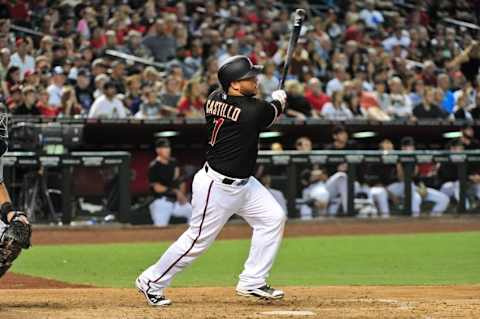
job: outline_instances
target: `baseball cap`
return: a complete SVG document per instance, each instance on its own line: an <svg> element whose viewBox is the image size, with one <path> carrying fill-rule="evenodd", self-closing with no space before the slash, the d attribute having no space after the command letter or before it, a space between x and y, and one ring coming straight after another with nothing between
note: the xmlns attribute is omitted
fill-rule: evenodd
<svg viewBox="0 0 480 319"><path fill-rule="evenodd" d="M166 147L170 147L170 143L168 139L164 138L158 138L155 142L155 147L158 148Z"/></svg>

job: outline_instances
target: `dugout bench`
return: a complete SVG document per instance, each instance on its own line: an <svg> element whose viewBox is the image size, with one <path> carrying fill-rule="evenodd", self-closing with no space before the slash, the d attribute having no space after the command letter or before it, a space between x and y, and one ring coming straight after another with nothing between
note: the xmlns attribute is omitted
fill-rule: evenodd
<svg viewBox="0 0 480 319"><path fill-rule="evenodd" d="M287 181L288 179L286 194L287 204L289 212L296 212L295 206L297 191L297 183L295 182L298 177L297 164L316 164L323 165L343 163L348 163L348 212L354 212L354 183L357 169L359 165L370 163L391 164L401 163L404 169L405 177L405 194L403 204L403 210L405 214L411 214L412 180L415 165L423 163L453 163L457 166L460 188L459 202L457 206L457 213L464 213L466 208L467 174L467 167L469 163L480 163L480 150L470 150L461 152L457 152L426 150L409 152L403 151L396 151L386 152L378 150L356 150L354 151L312 151L308 152L296 151L260 151L257 162L258 164L282 166L286 167ZM290 217L298 217L298 215L293 215Z"/></svg>
<svg viewBox="0 0 480 319"><path fill-rule="evenodd" d="M130 165L131 157L130 153L121 151L115 152L72 152L67 154L55 155L46 155L33 152L7 152L2 158L4 167L23 167L34 170L41 168L39 167L49 168L56 167L61 169L61 199L62 215L61 220L64 225L69 225L72 219L72 193L73 181L72 176L74 167L118 167L118 210L115 215L118 221L125 223L129 221L129 217L131 202L130 187Z"/></svg>

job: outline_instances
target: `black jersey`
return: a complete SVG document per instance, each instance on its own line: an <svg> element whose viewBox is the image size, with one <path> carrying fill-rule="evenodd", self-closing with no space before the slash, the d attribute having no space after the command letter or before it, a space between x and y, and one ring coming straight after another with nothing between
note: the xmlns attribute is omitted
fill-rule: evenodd
<svg viewBox="0 0 480 319"><path fill-rule="evenodd" d="M253 175L257 157L258 149L258 142L259 134L261 130L270 126L283 109L279 101L268 102L245 96L227 96L221 90L217 90L210 95L205 103L204 107L208 134L208 143L206 156L208 164L215 170L224 175L235 178L246 178Z"/></svg>
<svg viewBox="0 0 480 319"><path fill-rule="evenodd" d="M168 164L164 164L156 159L151 162L149 167L148 174L149 183L151 184L155 183L159 183L169 188L174 186L175 175L176 161L173 159L170 160ZM175 197L175 194L166 192L164 193L156 193L152 186L152 191L156 198L164 196L168 197Z"/></svg>

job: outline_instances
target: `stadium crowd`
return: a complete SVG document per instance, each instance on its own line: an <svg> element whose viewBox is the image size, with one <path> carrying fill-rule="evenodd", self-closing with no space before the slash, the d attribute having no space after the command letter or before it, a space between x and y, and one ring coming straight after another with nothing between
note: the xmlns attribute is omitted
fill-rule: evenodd
<svg viewBox="0 0 480 319"><path fill-rule="evenodd" d="M474 41L477 30L446 23L444 17L457 18L468 22L479 23L480 1L396 1L366 0L362 1L330 0L321 5L311 5L306 0L288 7L278 1L186 1L146 0L32 1L19 0L14 2L0 0L0 100L6 112L24 115L60 116L161 118L170 116L201 117L204 98L217 87L216 69L225 59L236 54L248 55L254 63L264 65L264 72L259 78L259 92L266 99L278 85L279 75L286 52L293 7L307 8L308 18L295 51L286 87L289 107L286 116L301 119L312 117L339 120L362 118L383 121L395 119L480 119L480 82L477 77L480 64L480 46ZM121 53L144 59L147 63L117 57ZM33 33L17 27L29 28Z"/></svg>

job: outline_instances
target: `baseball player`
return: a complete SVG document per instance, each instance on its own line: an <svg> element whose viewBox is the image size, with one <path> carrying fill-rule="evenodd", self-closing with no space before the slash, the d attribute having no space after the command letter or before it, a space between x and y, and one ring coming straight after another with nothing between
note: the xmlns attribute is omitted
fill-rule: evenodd
<svg viewBox="0 0 480 319"><path fill-rule="evenodd" d="M167 226L172 216L190 219L192 209L190 204L187 200L187 196L181 188L181 184L179 179L180 171L176 164L175 159L171 158L171 152L170 143L167 139L162 138L155 140L155 149L157 156L150 164L148 174L150 185L155 198L149 206L150 212L154 225L160 227Z"/></svg>
<svg viewBox="0 0 480 319"><path fill-rule="evenodd" d="M7 189L4 183L3 176L3 163L1 158L7 150L7 145L6 141L7 135L7 121L6 114L0 114L0 200L0 278L6 273L11 266L14 260L18 257L22 249L30 248L31 228L25 214L16 210L13 206Z"/></svg>
<svg viewBox="0 0 480 319"><path fill-rule="evenodd" d="M213 92L205 102L204 109L209 140L206 155L207 162L195 175L192 186L192 204L193 210L189 228L172 244L158 261L142 273L136 280L136 288L144 294L149 304L155 306L164 306L172 303L164 296L164 290L171 282L176 274L188 266L212 244L224 225L234 213L244 218L253 229L251 248L236 288L237 295L270 299L281 299L284 295L283 291L270 287L266 281L281 241L286 218L286 214L272 195L253 175L257 157L259 132L263 129L269 127L285 109L286 95L282 89L272 92L272 102L261 101L255 98L257 91L257 77L262 67L253 64L247 56L233 56L225 61L218 71L218 78L222 88Z"/></svg>

